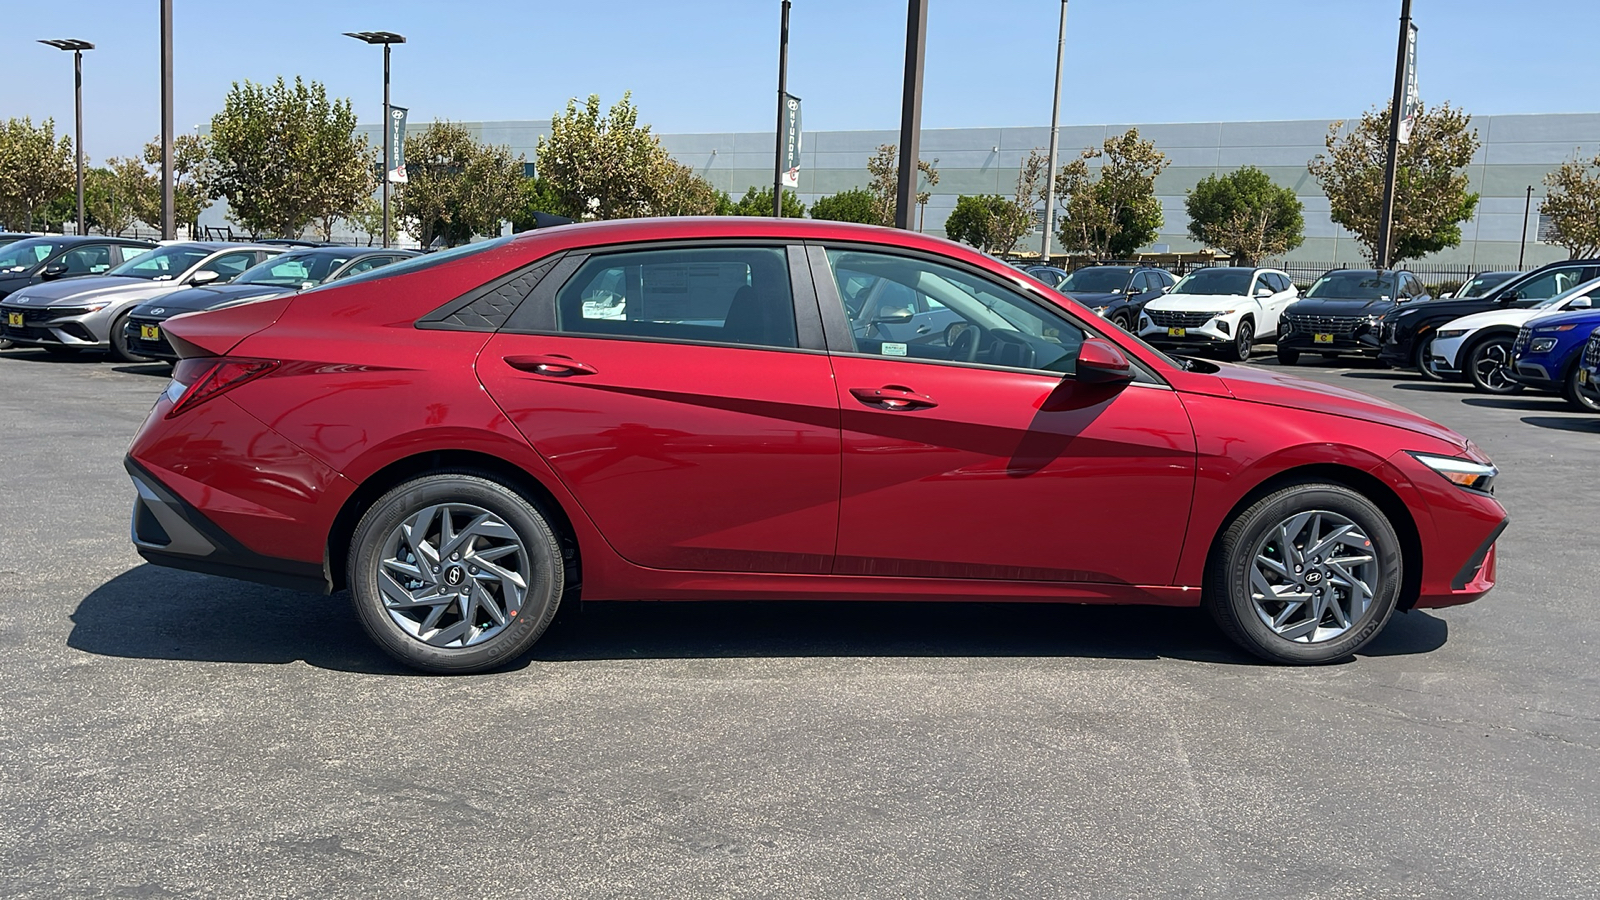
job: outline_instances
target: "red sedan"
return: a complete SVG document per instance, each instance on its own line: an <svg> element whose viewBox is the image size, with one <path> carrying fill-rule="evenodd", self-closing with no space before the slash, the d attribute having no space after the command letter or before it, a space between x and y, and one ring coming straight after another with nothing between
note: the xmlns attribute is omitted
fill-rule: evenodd
<svg viewBox="0 0 1600 900"><path fill-rule="evenodd" d="M1392 404L1272 372L1168 358L1013 269L962 246L902 231L799 220L725 218L630 221L562 226L422 257L297 295L172 319L167 327L183 359L127 454L136 489L133 542L151 563L325 591L347 588L370 636L403 663L434 672L484 671L525 653L581 584L584 600L840 598L1206 605L1227 636L1266 659L1303 665L1346 658L1372 638L1396 609L1469 603L1494 586L1494 543L1507 518L1490 491L1497 469L1464 437Z"/></svg>

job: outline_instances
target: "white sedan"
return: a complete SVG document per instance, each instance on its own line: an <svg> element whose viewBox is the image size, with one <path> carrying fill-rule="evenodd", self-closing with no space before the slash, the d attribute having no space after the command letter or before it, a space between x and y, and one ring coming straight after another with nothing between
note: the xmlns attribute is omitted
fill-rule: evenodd
<svg viewBox="0 0 1600 900"><path fill-rule="evenodd" d="M1225 358L1235 361L1247 359L1255 342L1276 339L1280 316L1288 305L1298 299L1299 293L1285 273L1274 269L1238 267L1214 267L1195 270L1184 277L1166 294L1147 303L1139 319L1138 336L1163 349L1191 349L1212 348L1221 350Z"/></svg>
<svg viewBox="0 0 1600 900"><path fill-rule="evenodd" d="M1590 308L1600 295L1600 277L1579 284L1531 307L1499 308L1473 314L1449 321L1438 329L1432 342L1427 363L1430 370L1442 378L1459 380L1468 374L1468 369L1509 365L1511 345L1521 326L1534 317L1559 311Z"/></svg>

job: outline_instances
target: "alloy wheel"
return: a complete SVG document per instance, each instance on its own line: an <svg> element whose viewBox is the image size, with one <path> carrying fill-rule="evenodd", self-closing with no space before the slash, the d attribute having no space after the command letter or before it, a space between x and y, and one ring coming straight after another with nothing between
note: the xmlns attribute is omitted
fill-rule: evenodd
<svg viewBox="0 0 1600 900"><path fill-rule="evenodd" d="M1316 644L1342 637L1364 619L1380 589L1378 564L1371 538L1349 517L1327 510L1298 512L1267 531L1255 547L1250 572L1250 586L1253 609L1262 623L1279 637L1302 644Z"/></svg>
<svg viewBox="0 0 1600 900"><path fill-rule="evenodd" d="M1512 361L1512 350L1509 342L1502 340L1496 340L1482 346L1473 354L1471 362L1475 382L1485 390L1494 393L1508 393L1520 386L1510 376Z"/></svg>
<svg viewBox="0 0 1600 900"><path fill-rule="evenodd" d="M377 579L385 609L394 624L417 641L440 648L464 648L484 643L504 631L521 611L532 575L528 552L516 531L501 518L484 508L462 502L430 505L407 518L390 533L379 556Z"/></svg>

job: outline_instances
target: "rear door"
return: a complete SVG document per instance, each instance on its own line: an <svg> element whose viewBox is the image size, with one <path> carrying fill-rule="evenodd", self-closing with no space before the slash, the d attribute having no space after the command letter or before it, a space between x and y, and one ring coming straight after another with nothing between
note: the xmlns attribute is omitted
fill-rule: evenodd
<svg viewBox="0 0 1600 900"><path fill-rule="evenodd" d="M802 262L791 275L791 249L780 244L691 243L618 249L564 258L478 356L479 379L528 441L543 454L617 553L636 565L660 569L825 574L832 566L837 532L840 473L839 409L809 276Z"/></svg>

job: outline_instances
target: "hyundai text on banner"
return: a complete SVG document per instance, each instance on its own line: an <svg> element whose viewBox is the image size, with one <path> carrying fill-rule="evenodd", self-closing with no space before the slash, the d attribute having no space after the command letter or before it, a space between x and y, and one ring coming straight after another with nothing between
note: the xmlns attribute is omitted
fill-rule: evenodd
<svg viewBox="0 0 1600 900"><path fill-rule="evenodd" d="M1399 143L1408 143L1420 109L1420 101L1417 84L1416 57L1418 28L1415 23L1409 23L1404 69L1404 88L1402 94L1401 119L1398 135Z"/></svg>
<svg viewBox="0 0 1600 900"><path fill-rule="evenodd" d="M797 188L800 165L801 135L801 121L800 98L786 94L784 101L784 134L783 138L784 158L782 181L783 186L789 188Z"/></svg>
<svg viewBox="0 0 1600 900"><path fill-rule="evenodd" d="M391 106L388 127L390 131L389 149L389 158L387 162L387 180L392 183L407 183L407 178L404 159L404 147L408 109Z"/></svg>

